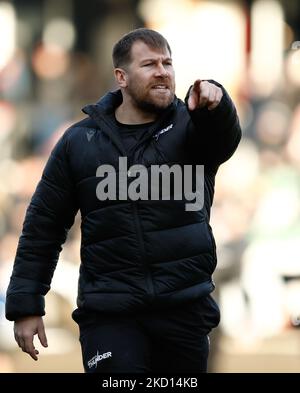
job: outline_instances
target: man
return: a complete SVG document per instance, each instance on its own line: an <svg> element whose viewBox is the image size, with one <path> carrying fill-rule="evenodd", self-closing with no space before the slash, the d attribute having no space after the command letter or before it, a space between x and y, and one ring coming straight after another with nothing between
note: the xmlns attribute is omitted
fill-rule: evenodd
<svg viewBox="0 0 300 393"><path fill-rule="evenodd" d="M220 164L231 156L239 143L241 132L235 108L225 89L218 82L196 80L188 92L185 104L175 96L175 81L169 44L159 33L145 28L132 31L119 40L113 50L114 74L120 90L106 94L98 103L83 108L88 117L68 129L53 150L28 208L7 294L6 317L15 321L14 330L17 344L36 361L38 352L33 345L33 338L36 333L43 346L48 346L42 318L44 314L44 295L48 292L61 247L79 209L82 217L82 234L81 259L77 308L73 313L74 320L79 324L84 368L86 372L206 372L208 352L208 334L219 322L219 309L210 294L215 288L211 277L216 265L215 245L209 222L210 210L213 199L215 175ZM199 209L187 208L188 197L171 192L170 198L163 198L165 183L156 191L159 197L147 198L154 189L147 189L150 172L158 166L174 165L185 172L175 173L172 184L183 176L195 187L197 175L188 176L188 169L204 164L203 203ZM137 178L133 174L139 171L145 181L136 186Z"/></svg>

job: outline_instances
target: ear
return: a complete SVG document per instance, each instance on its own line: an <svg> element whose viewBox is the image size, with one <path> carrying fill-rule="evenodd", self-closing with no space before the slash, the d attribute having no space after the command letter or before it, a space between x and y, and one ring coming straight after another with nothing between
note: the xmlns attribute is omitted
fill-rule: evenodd
<svg viewBox="0 0 300 393"><path fill-rule="evenodd" d="M121 68L115 68L114 71L115 78L117 83L118 83L119 87L123 88L127 87L127 74L125 70Z"/></svg>

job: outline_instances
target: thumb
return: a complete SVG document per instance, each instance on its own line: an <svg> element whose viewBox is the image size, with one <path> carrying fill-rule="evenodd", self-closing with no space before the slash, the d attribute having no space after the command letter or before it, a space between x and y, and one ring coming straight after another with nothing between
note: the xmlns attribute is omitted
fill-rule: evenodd
<svg viewBox="0 0 300 393"><path fill-rule="evenodd" d="M188 101L188 109L192 111L193 110L197 107L199 102L200 88L201 80L199 79L197 79L190 90Z"/></svg>
<svg viewBox="0 0 300 393"><path fill-rule="evenodd" d="M44 347L48 347L47 339L44 326L43 322L39 325L38 330L38 337L41 343Z"/></svg>

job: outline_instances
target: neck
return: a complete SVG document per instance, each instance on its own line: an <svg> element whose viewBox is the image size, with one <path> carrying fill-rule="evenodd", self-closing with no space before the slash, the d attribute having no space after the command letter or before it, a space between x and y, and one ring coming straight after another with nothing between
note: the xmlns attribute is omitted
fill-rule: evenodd
<svg viewBox="0 0 300 393"><path fill-rule="evenodd" d="M123 94L123 101L120 106L116 108L115 112L115 116L117 120L121 123L126 124L142 124L155 121L158 115L154 113L147 112L139 108L127 97Z"/></svg>

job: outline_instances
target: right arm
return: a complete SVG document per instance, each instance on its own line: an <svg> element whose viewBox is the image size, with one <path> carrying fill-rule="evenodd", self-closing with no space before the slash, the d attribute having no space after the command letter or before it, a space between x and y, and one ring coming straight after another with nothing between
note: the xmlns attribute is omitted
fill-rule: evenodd
<svg viewBox="0 0 300 393"><path fill-rule="evenodd" d="M49 290L53 275L62 246L66 239L67 233L73 223L78 209L76 201L75 188L68 160L68 133L65 133L53 150L49 158L40 181L32 198L26 213L22 234L19 241L11 277L6 296L6 318L15 322L15 335L19 345L34 358L34 349L29 343L37 332L42 343L47 341L41 339L44 330L41 316L45 315L45 309L44 297Z"/></svg>

